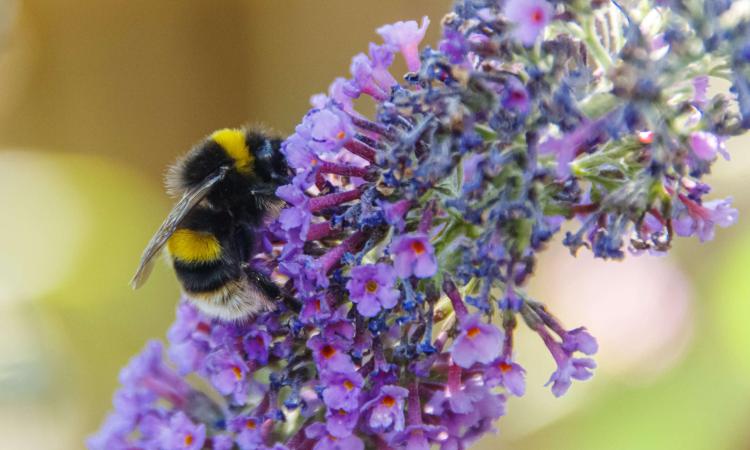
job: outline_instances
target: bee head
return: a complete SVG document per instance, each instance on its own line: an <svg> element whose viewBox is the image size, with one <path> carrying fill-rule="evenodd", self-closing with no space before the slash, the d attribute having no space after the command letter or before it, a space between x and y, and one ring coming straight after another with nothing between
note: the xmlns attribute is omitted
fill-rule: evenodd
<svg viewBox="0 0 750 450"><path fill-rule="evenodd" d="M277 185L285 184L289 181L291 174L285 158L280 149L282 140L277 139L258 134L254 136L250 133L248 139L248 143L256 145L252 146L257 163L256 166L258 176L265 182Z"/></svg>

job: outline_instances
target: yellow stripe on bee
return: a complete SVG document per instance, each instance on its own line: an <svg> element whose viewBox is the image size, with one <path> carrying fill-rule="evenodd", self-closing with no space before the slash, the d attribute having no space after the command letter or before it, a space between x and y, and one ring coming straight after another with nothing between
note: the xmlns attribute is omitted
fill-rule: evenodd
<svg viewBox="0 0 750 450"><path fill-rule="evenodd" d="M213 133L210 138L221 146L228 155L234 160L236 169L242 173L248 173L252 171L253 167L254 158L247 147L245 133L243 130L235 129L222 129Z"/></svg>
<svg viewBox="0 0 750 450"><path fill-rule="evenodd" d="M203 232L186 229L178 229L170 237L167 243L167 248L172 257L181 261L193 263L200 262L209 262L217 260L221 257L221 246L217 238L213 235L207 232Z"/></svg>

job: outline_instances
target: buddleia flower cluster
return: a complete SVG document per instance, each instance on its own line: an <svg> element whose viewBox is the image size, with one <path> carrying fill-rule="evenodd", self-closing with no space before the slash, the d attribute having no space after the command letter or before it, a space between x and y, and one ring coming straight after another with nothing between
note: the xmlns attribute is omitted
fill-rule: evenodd
<svg viewBox="0 0 750 450"><path fill-rule="evenodd" d="M349 77L335 79L327 94L312 96L312 107L282 147L296 176L276 193L288 205L265 231L265 250L250 262L273 277L284 293L276 309L238 324L209 320L184 300L179 305L166 350L155 340L122 371L112 413L88 443L90 449L361 449L365 448L462 449L494 429L510 397L525 394L524 355L514 353L515 330L520 322L538 334L557 366L547 382L554 396L565 394L573 381L591 378L598 343L583 327L568 328L526 290L539 254L557 233L571 252L588 251L604 259L622 259L626 253L665 253L676 236L696 236L703 242L738 219L730 198L715 197L703 179L718 158L728 158L725 141L750 129L750 2L721 0L625 1L460 0L442 20L442 39L432 46L421 44L430 20L400 22L377 29L382 41L352 59ZM709 97L708 85L715 79L728 79L732 90ZM396 57L403 57L409 72L397 78L390 67ZM357 98L375 104L375 115L362 114L354 107Z"/></svg>

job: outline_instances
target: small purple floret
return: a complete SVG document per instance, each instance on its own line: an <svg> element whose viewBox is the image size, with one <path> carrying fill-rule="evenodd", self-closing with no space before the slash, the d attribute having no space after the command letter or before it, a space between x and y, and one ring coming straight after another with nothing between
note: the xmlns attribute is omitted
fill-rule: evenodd
<svg viewBox="0 0 750 450"><path fill-rule="evenodd" d="M418 233L412 233L396 237L393 241L390 247L390 251L394 256L394 267L398 276L403 279L408 278L413 275L418 278L427 278L436 274L438 267L434 249L426 234Z"/></svg>
<svg viewBox="0 0 750 450"><path fill-rule="evenodd" d="M461 325L461 332L454 342L450 352L454 362L458 365L464 368L470 368L476 363L488 364L500 356L502 350L503 340L503 334L496 326L482 322L480 314L473 314L465 318Z"/></svg>
<svg viewBox="0 0 750 450"><path fill-rule="evenodd" d="M545 0L508 0L505 5L504 13L514 26L513 31L513 36L526 46L530 46L534 44L538 36L550 21L554 13L554 9L550 3Z"/></svg>
<svg viewBox="0 0 750 450"><path fill-rule="evenodd" d="M349 292L351 301L357 305L358 312L366 317L373 317L379 313L381 309L389 309L394 307L397 303L400 293L394 286L396 281L396 276L392 265L380 264L358 266L351 270L351 277L346 286Z"/></svg>

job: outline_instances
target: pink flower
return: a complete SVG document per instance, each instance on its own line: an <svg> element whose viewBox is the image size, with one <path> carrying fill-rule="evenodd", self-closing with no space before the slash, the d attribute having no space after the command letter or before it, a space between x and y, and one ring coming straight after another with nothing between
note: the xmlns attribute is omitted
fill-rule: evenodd
<svg viewBox="0 0 750 450"><path fill-rule="evenodd" d="M553 7L545 0L508 0L505 6L504 13L510 21L514 23L513 36L526 46L532 46L540 33L550 21L554 11Z"/></svg>
<svg viewBox="0 0 750 450"><path fill-rule="evenodd" d="M430 22L426 15L422 20L422 25L418 26L416 21L400 21L393 24L382 26L376 30L384 40L387 46L391 46L399 50L404 58L410 71L415 72L420 69L419 51L418 46L424 37L427 27Z"/></svg>
<svg viewBox="0 0 750 450"><path fill-rule="evenodd" d="M689 141L691 147L695 155L700 159L709 161L714 159L717 153L719 153L727 160L731 159L727 151L724 138L708 132L698 131L690 134Z"/></svg>

